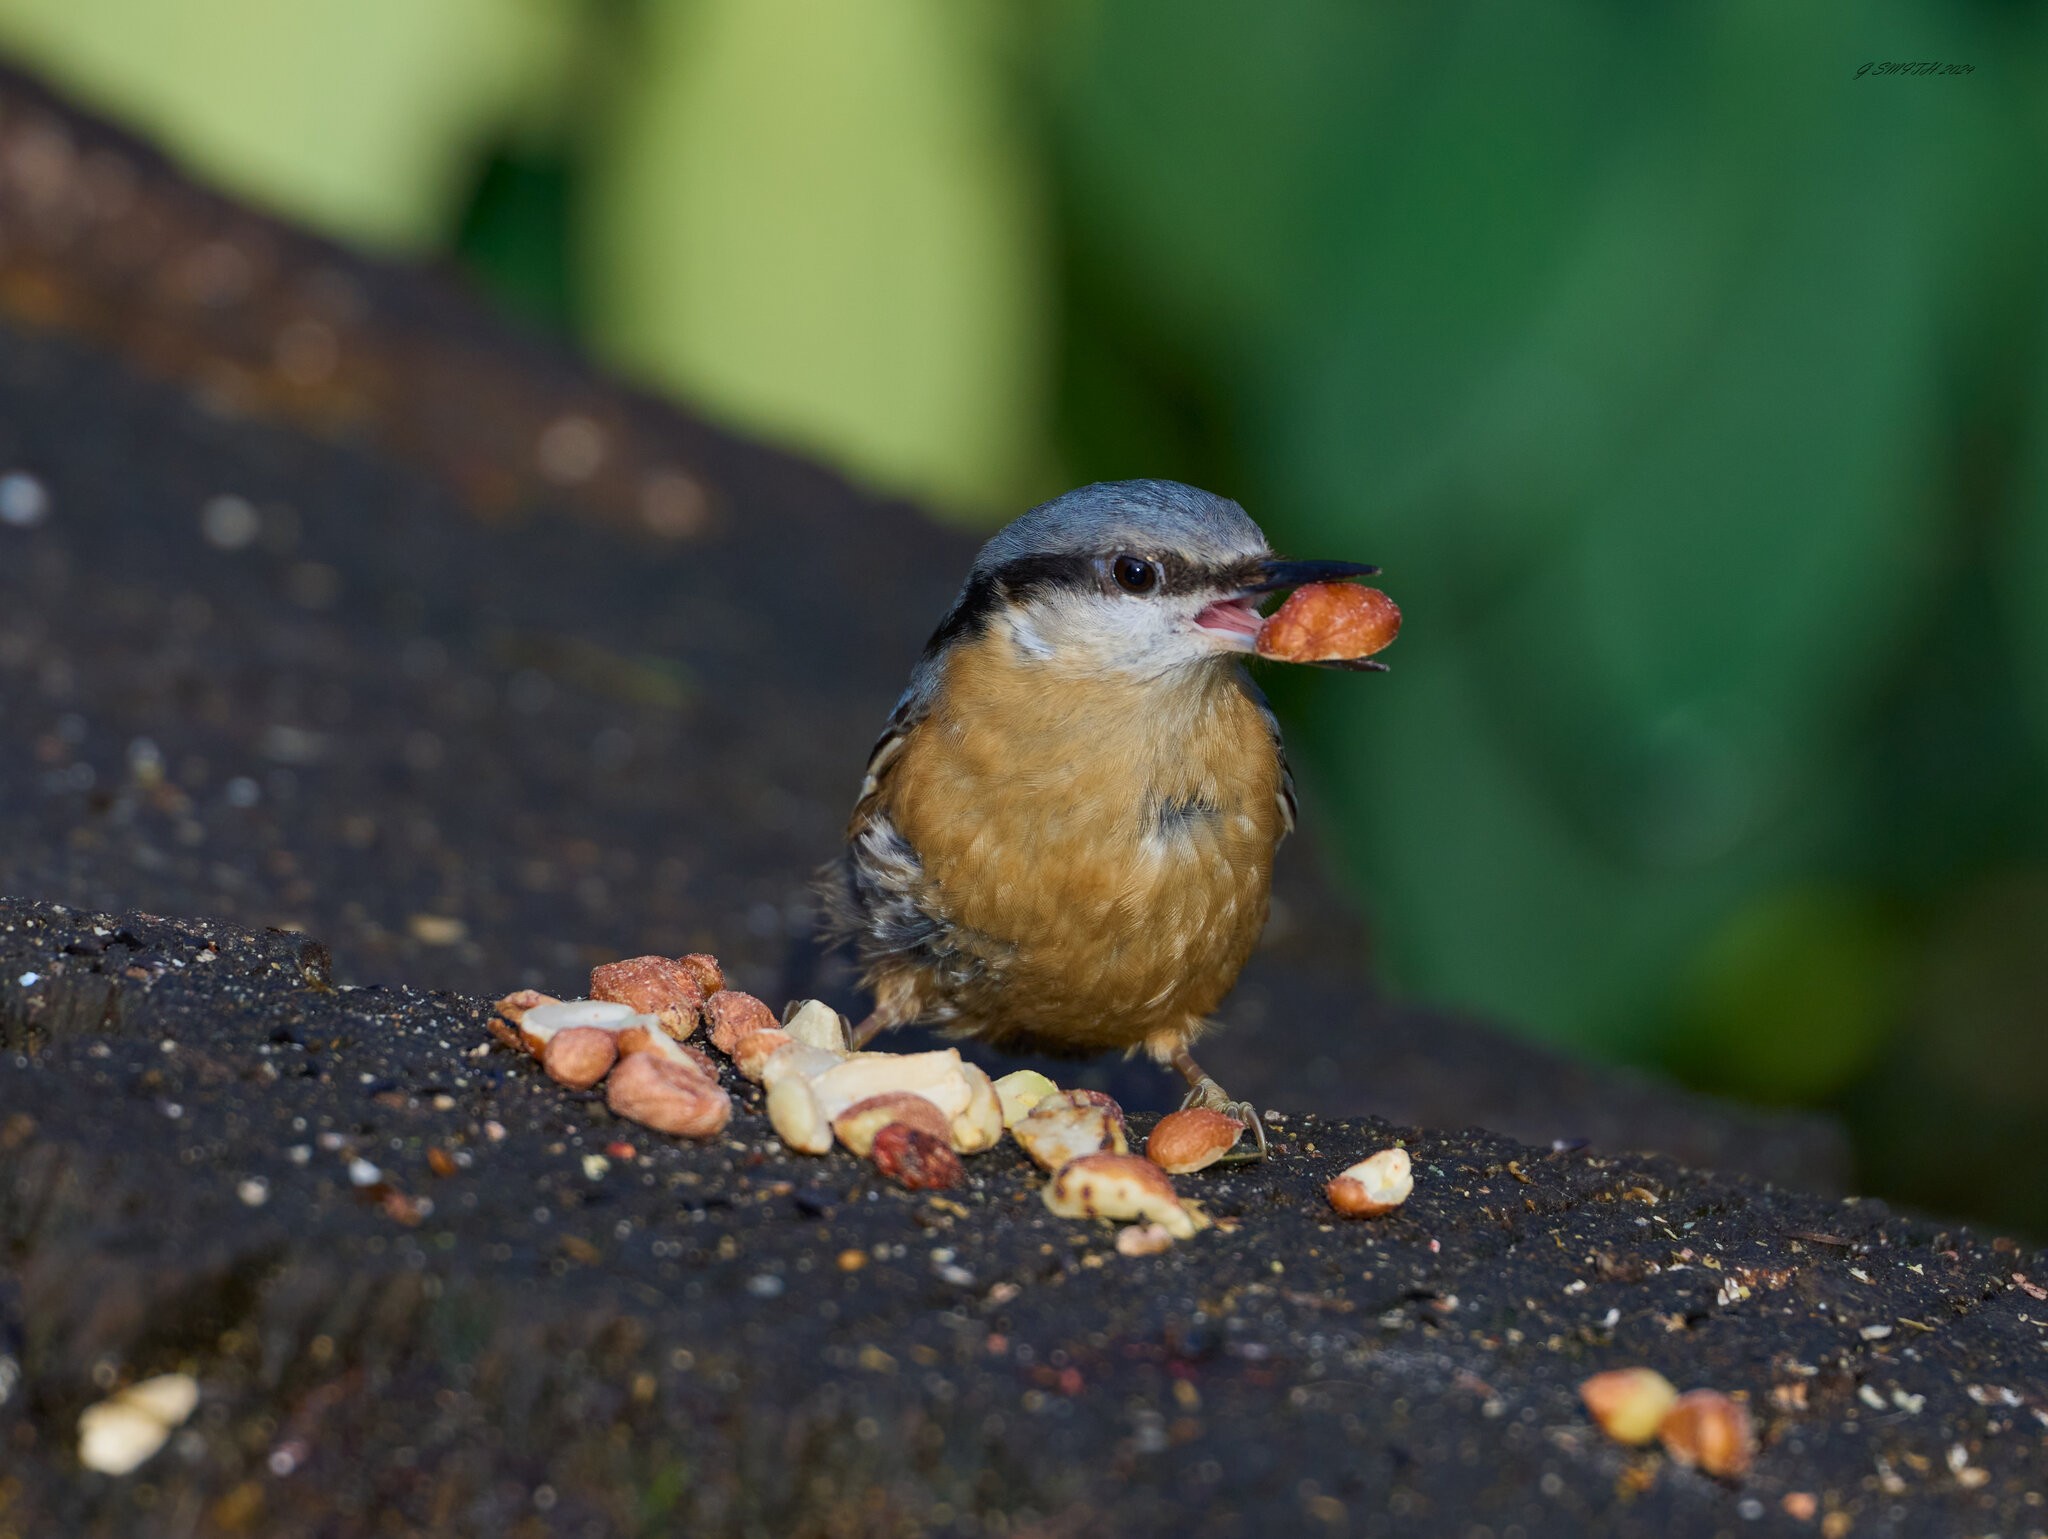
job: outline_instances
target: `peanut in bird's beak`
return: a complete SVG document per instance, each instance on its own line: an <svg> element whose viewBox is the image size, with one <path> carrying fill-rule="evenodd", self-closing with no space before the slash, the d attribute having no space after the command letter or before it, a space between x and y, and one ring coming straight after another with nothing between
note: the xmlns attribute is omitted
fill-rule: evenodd
<svg viewBox="0 0 2048 1539"><path fill-rule="evenodd" d="M1200 629L1233 639L1234 649L1252 651L1263 620L1256 607L1258 600L1269 593L1312 583L1328 582L1375 574L1379 569L1373 565L1340 561L1294 561L1262 559L1248 565L1241 585L1235 595L1208 605L1196 616L1195 624Z"/></svg>

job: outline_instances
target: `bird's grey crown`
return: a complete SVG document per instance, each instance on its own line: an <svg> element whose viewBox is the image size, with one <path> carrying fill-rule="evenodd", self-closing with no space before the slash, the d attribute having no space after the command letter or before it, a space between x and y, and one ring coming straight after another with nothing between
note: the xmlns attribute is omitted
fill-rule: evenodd
<svg viewBox="0 0 2048 1539"><path fill-rule="evenodd" d="M990 539L976 558L970 577L990 575L1015 562L1046 556L1107 553L1128 548L1139 554L1172 551L1197 564L1222 564L1267 552L1269 544L1260 528L1235 501L1189 486L1163 479L1096 483L1070 491L1019 516Z"/></svg>

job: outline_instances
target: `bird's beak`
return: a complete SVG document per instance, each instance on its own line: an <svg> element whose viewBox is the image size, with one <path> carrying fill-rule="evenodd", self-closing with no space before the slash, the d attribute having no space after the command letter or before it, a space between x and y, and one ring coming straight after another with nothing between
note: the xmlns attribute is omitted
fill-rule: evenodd
<svg viewBox="0 0 2048 1539"><path fill-rule="evenodd" d="M1301 585L1369 575L1379 571L1376 566L1342 561L1290 561L1263 559L1248 564L1242 571L1242 580L1232 595L1209 605L1194 619L1197 628L1223 639L1227 650L1252 651L1263 620L1255 604L1260 595Z"/></svg>
<svg viewBox="0 0 2048 1539"><path fill-rule="evenodd" d="M1256 563L1252 569L1252 579L1242 591L1248 594L1267 593L1313 583L1329 582L1376 574L1379 569L1373 565L1340 561L1292 561L1268 559Z"/></svg>

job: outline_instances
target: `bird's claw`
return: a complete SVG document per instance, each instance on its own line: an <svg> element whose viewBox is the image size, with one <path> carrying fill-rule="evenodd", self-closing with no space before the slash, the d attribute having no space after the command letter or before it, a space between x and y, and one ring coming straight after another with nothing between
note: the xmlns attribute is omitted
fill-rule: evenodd
<svg viewBox="0 0 2048 1539"><path fill-rule="evenodd" d="M1216 1081L1205 1076L1183 1100L1182 1109L1201 1108L1216 1111L1241 1123L1252 1135L1256 1147L1223 1155L1219 1163L1245 1163L1263 1161L1269 1153L1267 1136L1255 1107L1248 1101L1233 1101Z"/></svg>

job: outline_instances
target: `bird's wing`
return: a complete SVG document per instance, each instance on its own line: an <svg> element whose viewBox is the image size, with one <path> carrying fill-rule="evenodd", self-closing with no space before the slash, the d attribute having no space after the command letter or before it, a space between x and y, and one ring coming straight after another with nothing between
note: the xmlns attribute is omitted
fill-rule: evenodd
<svg viewBox="0 0 2048 1539"><path fill-rule="evenodd" d="M1279 723L1266 697L1246 672L1240 669L1240 682L1247 695L1259 710L1269 734L1280 773L1276 797L1283 839L1295 830L1298 810L1293 777L1284 746Z"/></svg>
<svg viewBox="0 0 2048 1539"><path fill-rule="evenodd" d="M860 822L889 770L900 756L914 731L927 714L930 693L914 684L899 699L869 755L853 821Z"/></svg>

